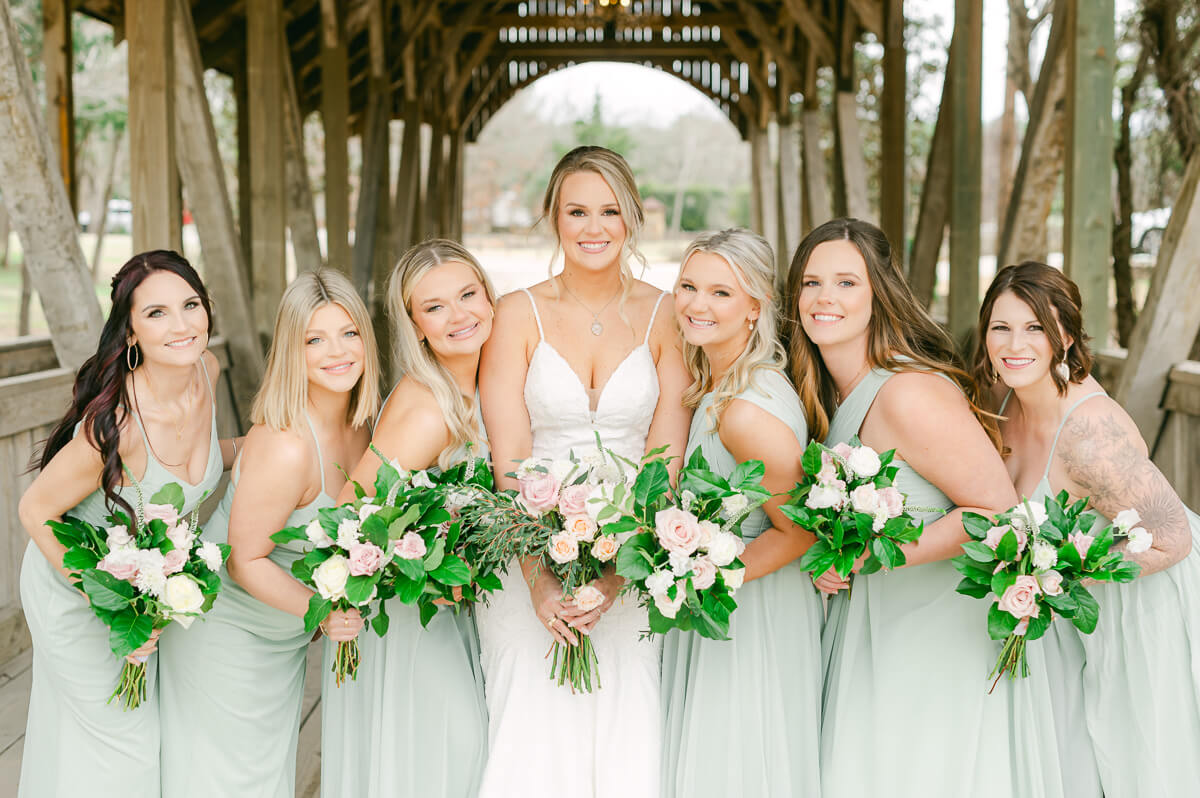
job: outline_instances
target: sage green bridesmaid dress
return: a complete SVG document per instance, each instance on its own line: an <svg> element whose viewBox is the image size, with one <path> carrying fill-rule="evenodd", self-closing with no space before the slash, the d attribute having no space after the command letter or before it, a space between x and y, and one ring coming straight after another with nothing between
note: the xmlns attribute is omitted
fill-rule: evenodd
<svg viewBox="0 0 1200 798"><path fill-rule="evenodd" d="M366 629L358 636L361 658L356 679L337 687L332 671L336 644L326 641L322 690L322 795L362 798L391 798L395 796L437 796L441 798L474 798L487 757L487 718L474 617L469 608L441 607L426 628L421 626L417 609L394 598L387 602L390 627L384 638ZM486 443L471 456L487 458ZM454 459L467 457L465 447Z"/></svg>
<svg viewBox="0 0 1200 798"><path fill-rule="evenodd" d="M160 732L157 666L161 653L150 656L146 671L146 697L139 708L125 711L118 700L107 703L118 683L124 662L114 655L109 645L109 630L94 614L87 602L31 541L25 550L20 579L21 601L33 642L32 680L18 798L51 798L83 796L90 798L152 798L160 795ZM178 483L184 492L184 515L191 513L218 485L223 469L214 407L206 472L195 486L170 473L152 452L138 413L130 413L142 435L147 454L146 468L139 482L146 501L167 483ZM85 497L75 508L64 513L103 529L111 512L100 489ZM137 488L131 485L119 487L116 492L132 507L137 508Z"/></svg>
<svg viewBox="0 0 1200 798"><path fill-rule="evenodd" d="M294 791L296 748L301 717L307 649L313 635L304 631L303 619L265 604L248 593L221 569L222 590L210 612L187 630L172 628L160 641L159 706L162 728L162 794L168 798L211 798L215 796L254 796L258 798L292 798ZM227 543L230 513L239 482L239 460L227 490L205 529L205 539ZM306 416L317 450L322 490L312 502L291 512L283 527L306 525L321 508L335 506L326 490L320 444ZM285 572L310 548L307 542L295 541L276 546L268 557Z"/></svg>
<svg viewBox="0 0 1200 798"><path fill-rule="evenodd" d="M665 635L662 670L663 732L662 797L667 798L728 798L732 796L755 796L759 798L816 798L821 795L818 758L820 725L822 602L809 577L794 561L773 573L745 584L735 595L738 606L731 618L729 641L708 640L692 632L673 631ZM735 398L752 403L784 422L802 447L807 443L807 423L796 392L786 377L775 369L758 369L750 386ZM712 401L711 392L702 399L692 418L686 456L700 448L714 473L729 476L737 464L712 427L707 411ZM772 525L767 514L758 508L742 522L742 535L748 543Z"/></svg>
<svg viewBox="0 0 1200 798"><path fill-rule="evenodd" d="M1030 677L1016 680L1001 679L990 696L988 674L998 657L998 645L987 636L987 604L954 592L960 577L947 560L855 577L851 596L843 592L831 600L822 639L825 676L821 747L821 779L824 798L887 796L891 798L1059 798L1063 794L1051 704L1051 688L1042 661L1030 656ZM863 378L834 415L826 444L846 443L859 431L870 407L892 372L876 369ZM913 513L930 524L952 507L952 501L908 465L899 461L896 485L913 507L944 508L941 512Z"/></svg>
<svg viewBox="0 0 1200 798"><path fill-rule="evenodd" d="M1104 798L1194 798L1200 794L1200 517L1187 509L1193 544L1189 556L1167 569L1121 585L1098 584L1089 588L1101 606L1098 625L1092 635L1082 635L1069 624L1056 621L1052 626L1066 647L1079 651L1066 672L1054 675L1055 682L1068 686L1082 683L1082 709L1094 754L1090 761L1081 745L1074 748L1076 760L1064 762L1064 772L1085 775L1086 766L1097 767ZM1048 477L1059 435L1068 417L1082 402L1105 393L1099 391L1080 398L1067 412L1055 435L1044 475L1031 498L1039 503L1053 493ZM1107 518L1097 520L1097 530L1108 524Z"/></svg>

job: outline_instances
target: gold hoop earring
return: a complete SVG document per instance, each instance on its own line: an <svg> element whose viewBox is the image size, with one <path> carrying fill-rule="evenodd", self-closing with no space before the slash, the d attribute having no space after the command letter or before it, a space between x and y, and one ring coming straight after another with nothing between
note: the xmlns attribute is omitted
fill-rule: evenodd
<svg viewBox="0 0 1200 798"><path fill-rule="evenodd" d="M136 344L127 345L126 354L126 363L129 371L132 372L140 363L140 350L138 350ZM132 357L136 353L136 358Z"/></svg>

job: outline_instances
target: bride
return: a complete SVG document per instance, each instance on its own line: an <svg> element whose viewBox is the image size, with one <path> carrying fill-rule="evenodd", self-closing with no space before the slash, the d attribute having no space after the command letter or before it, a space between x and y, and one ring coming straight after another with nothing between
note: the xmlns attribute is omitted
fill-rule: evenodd
<svg viewBox="0 0 1200 798"><path fill-rule="evenodd" d="M682 455L692 414L680 403L688 378L670 306L662 311L664 293L632 276L629 257L641 258L636 243L645 216L631 170L621 155L604 148L584 145L564 155L552 173L542 206L564 256L563 271L530 288L507 295L498 304L493 334L483 350L480 375L481 404L499 488L515 488L515 481L503 475L529 456L561 458L594 449L596 432L606 447L636 461L647 450L668 444L669 454ZM480 798L506 798L513 795L562 798L657 797L660 751L659 642L638 639L649 623L633 597L617 598L622 580L612 572L595 583L608 599L601 607L585 613L563 597L560 583L549 573L513 563L503 587L477 615L489 718L490 751ZM590 634L602 674L602 688L577 695L551 681L546 653L554 641L576 645L581 634Z"/></svg>

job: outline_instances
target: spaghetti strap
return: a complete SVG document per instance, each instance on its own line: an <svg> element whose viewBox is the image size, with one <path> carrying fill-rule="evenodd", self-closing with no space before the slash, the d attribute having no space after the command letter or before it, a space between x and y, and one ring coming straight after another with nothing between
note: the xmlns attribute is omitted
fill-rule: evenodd
<svg viewBox="0 0 1200 798"><path fill-rule="evenodd" d="M200 359L200 363L209 389L210 395L214 401L214 414L215 412L215 392L203 355Z"/></svg>
<svg viewBox="0 0 1200 798"><path fill-rule="evenodd" d="M1006 394L997 412L998 415L1003 415L1008 403L1011 398L1013 394L1012 388Z"/></svg>
<svg viewBox="0 0 1200 798"><path fill-rule="evenodd" d="M305 417L310 429L317 452L321 483L321 493L326 494L326 486L322 452L317 434L309 416L306 411Z"/></svg>
<svg viewBox="0 0 1200 798"><path fill-rule="evenodd" d="M544 331L536 303L532 294L527 288L521 288L520 290L526 294L530 301L539 333L539 341L544 341L545 339Z"/></svg>
<svg viewBox="0 0 1200 798"><path fill-rule="evenodd" d="M1083 403L1088 400L1098 396L1108 396L1104 391L1098 391L1086 395L1077 400L1069 409L1060 423L1054 437L1042 478L1044 480L1048 478L1051 465L1058 441L1066 422L1076 409Z"/></svg>
<svg viewBox="0 0 1200 798"><path fill-rule="evenodd" d="M657 299L648 324L644 340L642 345L647 345L649 341L650 336L656 316L658 310L664 297L668 295L668 292L662 292Z"/></svg>

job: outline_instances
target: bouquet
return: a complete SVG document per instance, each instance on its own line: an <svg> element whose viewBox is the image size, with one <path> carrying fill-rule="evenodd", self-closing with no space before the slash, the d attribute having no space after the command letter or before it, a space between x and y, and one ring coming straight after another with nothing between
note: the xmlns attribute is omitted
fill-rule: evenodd
<svg viewBox="0 0 1200 798"><path fill-rule="evenodd" d="M906 559L900 545L918 540L923 531L923 523L914 521L909 512L927 508L906 507L905 496L892 484L899 467L892 465L895 449L879 454L853 437L850 444L840 443L831 448L814 441L807 448L801 460L805 475L789 494L789 500L779 508L785 516L816 536L816 541L800 559L800 567L818 576L833 568L843 579L850 575L857 560L866 556L860 572L868 575L884 568L892 569L905 565Z"/></svg>
<svg viewBox="0 0 1200 798"><path fill-rule="evenodd" d="M992 640L1003 641L999 658L988 678L995 677L992 688L1005 672L1012 678L1027 676L1026 643L1044 636L1056 613L1071 621L1080 632L1090 635L1096 628L1100 605L1083 584L1083 580L1124 583L1136 579L1141 567L1110 548L1119 536L1127 539L1127 552L1145 552L1153 542L1151 534L1138 525L1140 518L1134 509L1125 510L1096 534L1097 514L1085 510L1087 498L1071 503L1065 490L1040 505L1026 501L992 519L973 513L964 513L963 524L971 540L963 544L964 553L951 561L963 577L956 591L975 598L994 598L988 613L988 633Z"/></svg>
<svg viewBox="0 0 1200 798"><path fill-rule="evenodd" d="M617 573L628 580L647 608L651 633L663 634L672 629L693 630L710 639L728 640L730 616L737 605L732 595L744 580L744 566L738 558L745 547L740 535L740 525L747 515L768 500L771 494L759 484L765 471L762 461L753 460L737 465L728 480L710 471L702 452L697 448L680 472L677 492L670 489L666 460L648 455L629 490L618 488L618 494L598 514L602 534L626 537L617 556Z"/></svg>
<svg viewBox="0 0 1200 798"><path fill-rule="evenodd" d="M596 515L602 502L628 489L624 468L633 464L600 447L582 459L571 455L568 460L526 459L512 475L519 481L519 491L481 494L461 510L470 530L466 544L475 567L484 575L504 571L513 559L535 558L537 569L548 568L562 583L564 599L587 611L602 605L608 598L590 582L601 576L603 567L616 557L621 544L613 535L599 534ZM556 641L551 648L551 678L575 691L590 691L600 683L595 652L588 635L581 635L577 646L564 646Z"/></svg>
<svg viewBox="0 0 1200 798"><path fill-rule="evenodd" d="M183 519L184 493L178 483L167 483L146 502L139 483L129 475L137 494L134 522L122 511L107 517L110 526L102 530L71 516L48 522L57 540L68 549L62 561L75 586L84 592L95 615L110 629L109 646L118 659L127 657L148 642L154 633L174 621L185 628L211 608L221 587L220 570L230 546L201 540L197 509ZM117 686L108 701L119 697L124 710L137 708L145 697L146 663L125 660Z"/></svg>

